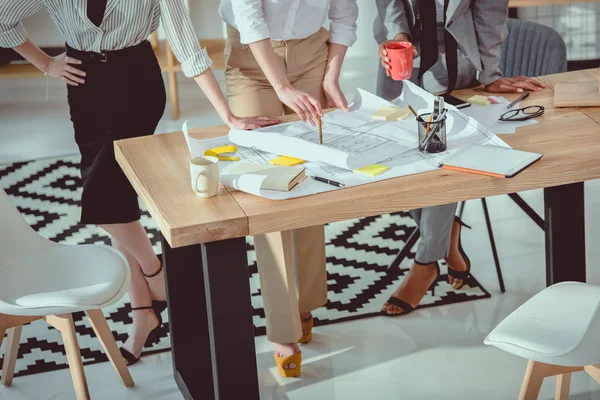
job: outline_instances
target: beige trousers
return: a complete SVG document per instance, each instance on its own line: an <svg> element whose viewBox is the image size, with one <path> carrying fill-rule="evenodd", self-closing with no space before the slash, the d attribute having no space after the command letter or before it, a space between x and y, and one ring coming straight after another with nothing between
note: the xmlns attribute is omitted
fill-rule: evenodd
<svg viewBox="0 0 600 400"><path fill-rule="evenodd" d="M327 300L327 287L324 226L318 226L254 236L254 240L262 294L266 318L267 339L275 343L295 343L302 335L299 313L309 312L324 305ZM280 116L293 112L280 101L261 69L248 46L240 43L239 32L229 26L225 54L227 93L230 108L236 116ZM308 93L321 101L322 105L326 104L322 84L327 62L329 33L323 29L308 38L288 41L271 41L282 68L293 86Z"/></svg>

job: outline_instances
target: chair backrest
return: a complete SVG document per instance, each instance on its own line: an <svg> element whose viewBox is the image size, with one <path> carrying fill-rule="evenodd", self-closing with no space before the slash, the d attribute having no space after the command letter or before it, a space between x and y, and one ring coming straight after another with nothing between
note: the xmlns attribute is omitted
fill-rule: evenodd
<svg viewBox="0 0 600 400"><path fill-rule="evenodd" d="M36 233L27 223L20 214L17 208L11 203L7 194L0 188L0 267L17 257L23 255L38 251L53 245L52 242L45 239Z"/></svg>
<svg viewBox="0 0 600 400"><path fill-rule="evenodd" d="M502 45L500 68L505 77L515 77L520 75L529 76L539 76L563 72L567 72L567 63L566 46L564 41L558 32L551 28L534 22L514 19L507 19L508 36Z"/></svg>

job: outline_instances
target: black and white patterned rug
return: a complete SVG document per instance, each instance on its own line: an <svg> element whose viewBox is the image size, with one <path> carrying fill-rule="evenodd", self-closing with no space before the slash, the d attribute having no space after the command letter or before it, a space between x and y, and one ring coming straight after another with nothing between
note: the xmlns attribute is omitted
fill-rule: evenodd
<svg viewBox="0 0 600 400"><path fill-rule="evenodd" d="M402 281L414 258L413 249L404 249L399 263L392 264L415 229L415 223L406 212L328 224L326 228L329 300L326 306L315 311L316 326L377 315L380 307ZM78 167L79 155L59 158L17 163L0 167L0 188L4 189L30 225L43 236L57 242L72 244L111 243L103 231L93 226L85 226L78 223L81 186ZM49 326L42 320L24 326L16 369L16 376L67 368L66 358L59 332ZM489 293L472 277L459 292L447 284L446 266L442 265L442 275L437 284L434 297L428 292L419 308L450 304L491 297ZM74 317L82 356L86 364L107 361L89 323L82 313L76 313ZM249 277L251 286L256 336L265 334L264 310L259 290L259 284L252 238L248 238ZM119 302L103 310L118 343L125 341L131 320L127 295ZM142 207L143 211L142 222L147 230L156 252L160 253L160 236L150 216ZM166 313L165 311L162 340L144 354L168 350L170 343Z"/></svg>

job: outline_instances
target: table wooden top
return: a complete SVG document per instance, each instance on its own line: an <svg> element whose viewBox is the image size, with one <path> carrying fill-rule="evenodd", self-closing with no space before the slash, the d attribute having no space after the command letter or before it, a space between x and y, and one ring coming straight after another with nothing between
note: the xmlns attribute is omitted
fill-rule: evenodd
<svg viewBox="0 0 600 400"><path fill-rule="evenodd" d="M575 108L553 109L553 86L557 82L594 80L596 71L579 71L540 78L550 86L542 92L534 93L522 104L544 105L546 112L537 124L521 128L513 135L501 135L502 139L516 149L539 152L545 154L541 160L512 179L501 179L442 170L397 178L296 199L273 201L230 189L221 188L218 196L208 199L198 199L191 189L189 166L190 156L181 132L118 141L115 145L117 160L172 247L316 225L331 222L503 194L525 191L600 178L600 161L597 155L600 150L600 108L579 109ZM208 138L226 134L228 130L226 126L192 129L189 134L197 138ZM469 98L481 89L455 91L457 97ZM503 95L510 100L518 95Z"/></svg>

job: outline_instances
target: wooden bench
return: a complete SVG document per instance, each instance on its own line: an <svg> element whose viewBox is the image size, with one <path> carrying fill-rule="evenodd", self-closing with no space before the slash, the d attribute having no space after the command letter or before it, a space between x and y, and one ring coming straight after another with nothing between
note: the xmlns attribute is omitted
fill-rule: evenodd
<svg viewBox="0 0 600 400"><path fill-rule="evenodd" d="M180 113L177 77L176 73L181 71L181 65L175 57L170 47L166 41L158 39L156 32L151 35L150 40L160 65L162 71L167 73L167 80L173 120L178 120ZM43 73L31 64L24 64L17 63L0 66L0 79L17 78L35 78L44 77ZM225 39L202 39L200 42L202 46L206 48L209 55L213 61L213 69L225 69L224 54Z"/></svg>

